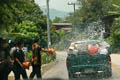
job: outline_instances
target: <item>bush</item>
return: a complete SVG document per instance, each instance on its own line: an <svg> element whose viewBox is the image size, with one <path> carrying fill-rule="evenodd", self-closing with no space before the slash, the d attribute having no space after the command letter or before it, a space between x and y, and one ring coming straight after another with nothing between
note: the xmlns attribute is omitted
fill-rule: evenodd
<svg viewBox="0 0 120 80"><path fill-rule="evenodd" d="M32 60L32 51L27 52L25 53L27 60L28 58L31 62Z"/></svg>
<svg viewBox="0 0 120 80"><path fill-rule="evenodd" d="M41 52L41 56L42 64L46 64L50 62L55 60L56 58L56 53L55 53L52 55L49 54L44 52ZM26 53L26 58L30 60L31 62L32 58L32 51L30 51Z"/></svg>
<svg viewBox="0 0 120 80"><path fill-rule="evenodd" d="M117 53L120 52L120 23L119 25L120 21L120 18L116 18L113 23L111 27L111 32L110 36L107 40L111 45L112 51L113 53Z"/></svg>

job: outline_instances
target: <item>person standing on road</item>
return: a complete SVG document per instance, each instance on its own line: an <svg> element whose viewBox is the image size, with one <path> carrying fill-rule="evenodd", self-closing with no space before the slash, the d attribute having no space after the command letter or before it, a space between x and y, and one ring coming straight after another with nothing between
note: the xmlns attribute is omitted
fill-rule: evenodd
<svg viewBox="0 0 120 80"><path fill-rule="evenodd" d="M30 79L33 79L36 74L37 76L37 78L41 80L42 80L41 69L41 53L40 55L41 49L39 43L40 45L40 39L36 39L33 44L32 47L32 71L30 75Z"/></svg>
<svg viewBox="0 0 120 80"><path fill-rule="evenodd" d="M10 51L10 62L8 74L9 75L12 70L15 76L15 68L14 61L15 63L14 55L15 51L19 48L18 47L16 43L16 42L15 40L13 44L13 42L9 44L14 45L12 47L9 45L11 47L9 53Z"/></svg>
<svg viewBox="0 0 120 80"><path fill-rule="evenodd" d="M6 45L7 44L5 39L1 38L0 39L0 79L3 80L8 80L8 74L9 66L9 62L10 58L9 51Z"/></svg>
<svg viewBox="0 0 120 80"><path fill-rule="evenodd" d="M14 71L15 75L15 80L20 80L20 74L22 74L23 79L28 79L26 71L22 64L25 60L25 55L22 49L24 46L24 41L21 39L20 38L17 42L17 48L15 52L14 50L14 61L15 59L14 65L14 69L15 73Z"/></svg>

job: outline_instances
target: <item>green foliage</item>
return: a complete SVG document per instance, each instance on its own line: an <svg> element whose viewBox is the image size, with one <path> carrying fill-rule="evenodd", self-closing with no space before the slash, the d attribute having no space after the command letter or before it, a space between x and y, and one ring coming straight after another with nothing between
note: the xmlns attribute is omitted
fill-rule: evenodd
<svg viewBox="0 0 120 80"><path fill-rule="evenodd" d="M71 35L72 34L63 30L59 30L61 31L57 33L56 42L55 40L56 44L56 47L55 48L59 50L62 50L67 49L70 43Z"/></svg>
<svg viewBox="0 0 120 80"><path fill-rule="evenodd" d="M111 1L107 0L78 0L78 3L81 3L77 6L79 6L79 10L78 8L75 13L76 18L75 16L76 22L76 24L79 25L79 24L89 22L87 23L91 22L101 19L103 16L108 15L108 10L109 12L112 8L111 7ZM73 22L73 14L70 14L70 16L68 16L66 20L72 22Z"/></svg>
<svg viewBox="0 0 120 80"><path fill-rule="evenodd" d="M65 19L65 21L69 23L73 23L73 13L69 13L69 17L68 15Z"/></svg>
<svg viewBox="0 0 120 80"><path fill-rule="evenodd" d="M106 40L111 44L112 50L112 52L120 52L119 49L120 51L120 23L119 25L120 21L120 18L116 18L113 24L112 25L111 30L111 34L109 38Z"/></svg>
<svg viewBox="0 0 120 80"><path fill-rule="evenodd" d="M14 24L14 22L18 21L19 20L18 17L22 16L20 15L24 15L27 13L23 13L26 11L24 9L29 7L27 5L29 4L30 7L30 5L33 6L31 4L33 3L29 0L13 0L9 1L7 0L3 0L5 1L1 1L0 4L0 11L1 9L0 14L0 25L1 23L0 28L4 28L7 29Z"/></svg>
<svg viewBox="0 0 120 80"><path fill-rule="evenodd" d="M113 53L114 52L120 52L120 23L119 25L120 21L120 18L116 18L115 20L114 18L114 21L110 29L111 31L110 37L107 39L111 44ZM120 0L111 0L112 4L112 9L107 13L111 15L112 14L120 14L120 8L119 10L120 6Z"/></svg>
<svg viewBox="0 0 120 80"><path fill-rule="evenodd" d="M110 0L112 1L112 5L113 4L120 6L119 2L120 4L120 0Z"/></svg>
<svg viewBox="0 0 120 80"><path fill-rule="evenodd" d="M30 60L31 62L32 60L32 51L27 52L25 54L26 58Z"/></svg>
<svg viewBox="0 0 120 80"><path fill-rule="evenodd" d="M42 53L42 59L41 57L42 61L42 64L45 64L50 62L56 59L56 54L55 53L52 55L47 54L49 53L43 53L42 51L41 55Z"/></svg>
<svg viewBox="0 0 120 80"><path fill-rule="evenodd" d="M111 10L108 11L108 14L120 14L120 8L119 10L120 6L120 1L118 0L111 0Z"/></svg>
<svg viewBox="0 0 120 80"><path fill-rule="evenodd" d="M29 0L15 0L11 1L5 0L4 1L0 1L0 30L3 31L2 29L8 33L8 35L9 35L15 38L21 37L25 39L25 44L28 44L28 46L31 46L32 43L34 38L40 38L41 40L41 47L47 47L47 26L46 17L43 13L38 5L33 2L35 1ZM51 31L52 39L55 38L55 31L54 26L51 25Z"/></svg>
<svg viewBox="0 0 120 80"><path fill-rule="evenodd" d="M114 39L115 37L115 41L120 41L120 23L119 25L120 21L120 18L116 18L111 28L111 33L112 31L111 35Z"/></svg>
<svg viewBox="0 0 120 80"><path fill-rule="evenodd" d="M56 59L56 53L52 54L54 55L50 55L47 53L41 52L41 56L42 64L46 64ZM26 53L26 58L30 60L31 62L32 58L32 51L30 51Z"/></svg>
<svg viewBox="0 0 120 80"><path fill-rule="evenodd" d="M63 19L59 17L55 17L55 20L54 18L53 23L59 23L63 22Z"/></svg>
<svg viewBox="0 0 120 80"><path fill-rule="evenodd" d="M21 33L26 34L24 35L28 38L32 38L39 37L38 30L35 24L33 23L35 22L29 21L22 21L22 23L20 24L16 24L14 25L14 29L11 31L14 33Z"/></svg>

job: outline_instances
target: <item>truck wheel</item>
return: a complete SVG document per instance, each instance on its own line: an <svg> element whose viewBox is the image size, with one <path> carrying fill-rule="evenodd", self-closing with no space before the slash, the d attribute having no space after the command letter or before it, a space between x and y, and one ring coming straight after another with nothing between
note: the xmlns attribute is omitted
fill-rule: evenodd
<svg viewBox="0 0 120 80"><path fill-rule="evenodd" d="M106 69L105 76L106 77L108 78L112 76L112 69L108 69L107 71Z"/></svg>
<svg viewBox="0 0 120 80"><path fill-rule="evenodd" d="M68 73L69 79L69 80L73 80L74 78L74 77L73 73L68 72L70 73Z"/></svg>
<svg viewBox="0 0 120 80"><path fill-rule="evenodd" d="M111 77L112 75L112 71L110 71L109 73L108 71L107 77Z"/></svg>

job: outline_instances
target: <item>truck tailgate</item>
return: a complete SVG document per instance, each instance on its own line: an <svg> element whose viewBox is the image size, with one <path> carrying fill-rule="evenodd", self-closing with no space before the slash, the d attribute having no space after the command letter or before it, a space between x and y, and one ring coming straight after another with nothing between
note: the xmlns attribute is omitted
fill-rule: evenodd
<svg viewBox="0 0 120 80"><path fill-rule="evenodd" d="M78 55L80 56L76 56L72 57L72 61L71 59L70 62L71 66L75 66L80 65L78 66L87 65L94 65L92 66L99 64L106 64L108 62L107 58L108 60L107 56L108 57L107 55L96 55L92 56L88 55Z"/></svg>

